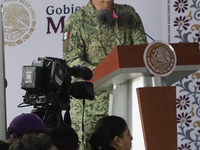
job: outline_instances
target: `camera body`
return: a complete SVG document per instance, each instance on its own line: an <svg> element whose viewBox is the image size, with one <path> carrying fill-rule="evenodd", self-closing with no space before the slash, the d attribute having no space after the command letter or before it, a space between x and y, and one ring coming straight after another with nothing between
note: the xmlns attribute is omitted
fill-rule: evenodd
<svg viewBox="0 0 200 150"><path fill-rule="evenodd" d="M23 66L22 69L22 77L21 88L25 90L26 90L26 94L24 96L24 103L32 105L39 105L49 103L54 103L56 100L61 102L61 101L65 100L65 101L69 100L71 88L71 75L67 72L68 67L65 61L61 59L48 57L40 58L39 56L38 60L33 61L31 66ZM63 89L64 84L66 84L64 87L68 89Z"/></svg>
<svg viewBox="0 0 200 150"><path fill-rule="evenodd" d="M94 94L93 83L85 81L81 82L76 82L72 83L72 76L79 77L83 76L83 78L89 74L90 79L92 72L89 68L80 66L76 66L70 67L67 65L65 60L57 58L49 57L39 57L38 60L34 60L30 66L22 66L22 77L21 88L27 91L24 96L24 103L31 105L38 106L49 103L52 105L63 106L63 104L70 100L70 95L78 99L94 99ZM82 72L86 72L85 74Z"/></svg>
<svg viewBox="0 0 200 150"><path fill-rule="evenodd" d="M68 66L65 60L57 58L49 57L38 57L38 60L34 60L30 66L22 66L22 77L21 88L26 91L25 95L23 97L23 103L19 104L18 107L34 106L35 109L31 112L38 115L48 127L53 128L59 125L64 121L67 124L71 126L70 109L70 102L71 96L77 99L87 99L94 100L94 90L93 83L87 81L75 82L72 83L72 75L76 78L80 78L84 80L89 80L94 76L91 70L85 66L81 66L79 65L71 67ZM64 120L61 113L64 109L65 111Z"/></svg>

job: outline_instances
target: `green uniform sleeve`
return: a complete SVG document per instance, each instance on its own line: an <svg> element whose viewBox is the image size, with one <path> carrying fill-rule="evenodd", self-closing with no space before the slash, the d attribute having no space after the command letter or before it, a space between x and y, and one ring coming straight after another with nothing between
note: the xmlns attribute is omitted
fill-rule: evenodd
<svg viewBox="0 0 200 150"><path fill-rule="evenodd" d="M63 40L63 58L65 59L67 63L70 67L74 65L84 65L90 68L90 69L94 69L95 67L95 66L88 62L87 62L85 54L86 46L83 40L80 28L78 27L82 25L81 22L81 20L79 20L76 18L75 17L77 16L73 16L68 19L66 25L64 29L63 35L66 33L64 32L68 32L69 35L67 39Z"/></svg>
<svg viewBox="0 0 200 150"><path fill-rule="evenodd" d="M133 29L132 30L132 36L131 34L133 41L133 45L144 44L148 44L147 41L146 35L144 29L142 22L138 14L135 12L134 17L136 18L137 22L137 27Z"/></svg>
<svg viewBox="0 0 200 150"><path fill-rule="evenodd" d="M134 17L136 22L136 27L134 28L132 28L131 37L132 35L132 43L133 45L144 44L148 44L147 41L146 34L144 33L144 29L142 21L140 17L133 7L129 6L128 7L128 11L130 11Z"/></svg>

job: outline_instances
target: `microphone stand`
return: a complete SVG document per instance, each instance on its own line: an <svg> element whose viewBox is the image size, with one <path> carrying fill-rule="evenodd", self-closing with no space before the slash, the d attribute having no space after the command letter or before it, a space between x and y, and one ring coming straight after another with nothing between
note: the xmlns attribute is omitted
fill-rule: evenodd
<svg viewBox="0 0 200 150"><path fill-rule="evenodd" d="M112 27L109 23L110 22L107 22L110 27L114 33L118 40L121 46L122 45L123 45L120 40L116 33Z"/></svg>
<svg viewBox="0 0 200 150"><path fill-rule="evenodd" d="M155 41L152 37L145 32L143 32L145 31L141 29L137 27L137 28L145 34L153 41Z"/></svg>

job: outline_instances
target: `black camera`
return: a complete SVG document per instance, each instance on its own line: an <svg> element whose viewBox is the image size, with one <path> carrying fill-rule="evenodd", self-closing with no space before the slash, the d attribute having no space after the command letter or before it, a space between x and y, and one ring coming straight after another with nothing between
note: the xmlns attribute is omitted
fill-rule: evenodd
<svg viewBox="0 0 200 150"><path fill-rule="evenodd" d="M49 118L50 115L57 115L53 117L50 117L57 121L53 121L57 123L60 116L60 112L63 110L66 110L69 118L70 100L71 96L77 99L87 99L94 100L94 92L93 83L86 81L92 79L94 73L87 67L82 65L78 65L71 67L68 66L65 60L57 58L51 57L38 57L38 60L34 60L30 66L22 66L22 77L21 88L26 91L25 95L23 97L23 102L17 107L24 107L33 105L37 109L32 112L35 113L45 122L45 118ZM76 82L72 82L73 77L80 78L84 81ZM52 123L52 120L49 122Z"/></svg>
<svg viewBox="0 0 200 150"><path fill-rule="evenodd" d="M37 105L48 103L52 103L54 105L62 104L70 99L70 95L78 99L94 99L94 94L93 83L85 81L71 83L72 79L72 76L86 80L90 80L93 76L92 72L88 67L79 65L71 67L67 65L65 60L51 57L42 57L44 58L39 57L38 60L33 61L31 66L22 66L22 77L21 88L27 91L24 96L24 104Z"/></svg>

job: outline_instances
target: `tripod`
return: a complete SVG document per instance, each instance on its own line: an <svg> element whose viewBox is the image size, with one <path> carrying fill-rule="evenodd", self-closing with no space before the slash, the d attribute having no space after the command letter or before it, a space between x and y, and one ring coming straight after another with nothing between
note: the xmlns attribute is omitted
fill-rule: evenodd
<svg viewBox="0 0 200 150"><path fill-rule="evenodd" d="M61 107L58 105L52 105L48 103L49 104L41 105L34 105L34 109L30 112L37 115L44 123L47 127L52 129L59 126L60 125L64 123L69 126L71 126L70 108L70 101L67 101L66 105L64 107L66 108ZM64 111L65 110L64 118L62 115L62 111Z"/></svg>

